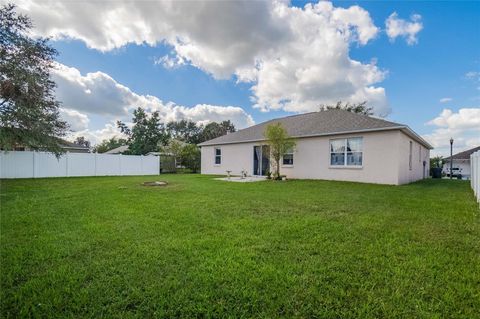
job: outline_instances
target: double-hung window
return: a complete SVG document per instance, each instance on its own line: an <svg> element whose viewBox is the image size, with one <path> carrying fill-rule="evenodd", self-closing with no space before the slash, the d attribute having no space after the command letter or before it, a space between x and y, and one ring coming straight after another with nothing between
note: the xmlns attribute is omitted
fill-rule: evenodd
<svg viewBox="0 0 480 319"><path fill-rule="evenodd" d="M336 139L330 140L330 166L350 166L354 167L362 166L363 162L363 137L356 137L354 138Z"/></svg>
<svg viewBox="0 0 480 319"><path fill-rule="evenodd" d="M215 148L215 165L220 165L221 163L221 149L219 148Z"/></svg>
<svg viewBox="0 0 480 319"><path fill-rule="evenodd" d="M293 165L293 148L292 148L288 150L283 155L283 162L282 160L283 165Z"/></svg>

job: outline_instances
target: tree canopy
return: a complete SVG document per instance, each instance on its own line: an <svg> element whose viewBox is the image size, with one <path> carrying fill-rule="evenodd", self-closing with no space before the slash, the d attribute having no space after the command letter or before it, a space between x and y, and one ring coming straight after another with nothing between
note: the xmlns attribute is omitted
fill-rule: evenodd
<svg viewBox="0 0 480 319"><path fill-rule="evenodd" d="M203 125L198 125L194 122L189 120L181 120L179 121L172 121L167 123L166 127L167 131L171 138L181 141L192 144L196 144L200 143L201 139L201 134L203 129Z"/></svg>
<svg viewBox="0 0 480 319"><path fill-rule="evenodd" d="M202 142L216 138L225 135L229 133L235 132L235 127L231 121L230 120L226 120L219 123L215 122L211 122L206 125L203 129L202 133L201 134L201 142Z"/></svg>
<svg viewBox="0 0 480 319"><path fill-rule="evenodd" d="M120 121L116 122L122 133L124 133L127 137L127 144L129 147L128 153L136 155L144 155L150 152L158 151L160 147L168 143L169 137L164 125L160 120L158 111L153 112L150 116L140 107L134 110L133 125L131 129L124 123Z"/></svg>
<svg viewBox="0 0 480 319"><path fill-rule="evenodd" d="M63 151L59 145L58 138L64 136L68 127L67 123L61 120L59 114L60 103L56 100L54 93L55 84L50 78L50 73L54 65L54 61L57 51L48 44L48 39L42 38L33 38L27 35L32 27L32 21L25 15L20 15L15 12L15 6L11 4L0 6L0 147L8 150L20 145L36 150L44 150L52 152L59 156Z"/></svg>
<svg viewBox="0 0 480 319"><path fill-rule="evenodd" d="M90 148L91 143L83 136L79 136L74 140L74 144L82 146L89 148Z"/></svg>
<svg viewBox="0 0 480 319"><path fill-rule="evenodd" d="M102 142L98 144L94 147L93 151L97 153L104 153L108 151L123 145L127 145L127 140L125 139L113 137L112 138L103 140Z"/></svg>
<svg viewBox="0 0 480 319"><path fill-rule="evenodd" d="M367 101L362 101L364 102L350 104L349 102L343 103L341 100L334 105L321 105L319 110L340 109L345 110L354 113L366 115L373 115L373 108L367 106Z"/></svg>

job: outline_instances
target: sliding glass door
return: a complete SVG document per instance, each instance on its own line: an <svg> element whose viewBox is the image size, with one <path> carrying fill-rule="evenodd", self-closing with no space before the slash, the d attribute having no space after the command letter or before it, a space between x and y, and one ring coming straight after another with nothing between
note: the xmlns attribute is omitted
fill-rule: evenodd
<svg viewBox="0 0 480 319"><path fill-rule="evenodd" d="M253 175L262 176L266 176L270 169L269 156L270 151L268 145L264 145L260 146L254 146L253 149Z"/></svg>

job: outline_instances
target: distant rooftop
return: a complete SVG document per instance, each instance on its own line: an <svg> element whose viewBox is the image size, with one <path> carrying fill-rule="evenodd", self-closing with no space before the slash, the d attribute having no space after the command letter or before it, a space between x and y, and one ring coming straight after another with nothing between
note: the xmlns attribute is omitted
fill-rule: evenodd
<svg viewBox="0 0 480 319"><path fill-rule="evenodd" d="M105 152L104 154L120 154L125 152L128 151L129 148L128 145L122 145L120 146Z"/></svg>
<svg viewBox="0 0 480 319"><path fill-rule="evenodd" d="M470 159L470 155L473 153L477 151L480 151L480 146L473 148L459 153L455 154L452 156L454 160L459 159L457 160L464 159ZM450 157L447 157L446 160L450 160Z"/></svg>

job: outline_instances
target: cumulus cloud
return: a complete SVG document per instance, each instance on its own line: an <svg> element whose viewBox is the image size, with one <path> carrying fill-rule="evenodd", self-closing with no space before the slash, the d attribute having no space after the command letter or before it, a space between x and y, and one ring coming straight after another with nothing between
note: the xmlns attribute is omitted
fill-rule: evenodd
<svg viewBox="0 0 480 319"><path fill-rule="evenodd" d="M105 124L104 128L97 129L85 128L81 130L69 133L67 137L68 140L74 140L78 137L83 137L87 140L93 145L95 145L99 143L105 139L109 139L114 137L119 138L126 138L120 131L117 127L115 122Z"/></svg>
<svg viewBox="0 0 480 319"><path fill-rule="evenodd" d="M241 107L200 104L190 107L179 105L173 102L164 102L156 96L137 94L127 87L119 83L106 73L100 72L87 73L83 76L78 69L57 63L54 72L54 77L58 85L56 92L58 99L62 102L61 117L71 124L71 129L75 131L74 136L98 136L92 140L107 136L111 137L120 133L109 123L103 130L94 130L88 129L89 118L85 113L101 116L114 122L118 119L130 119L133 108L142 107L149 112L158 111L162 121L167 122L188 119L202 124L213 121L231 120L237 128L244 128L255 124L252 117L244 111Z"/></svg>
<svg viewBox="0 0 480 319"><path fill-rule="evenodd" d="M385 22L387 35L393 41L398 37L404 37L408 45L412 45L418 42L417 34L423 29L423 25L421 21L421 15L417 14L413 14L410 19L412 21L409 21L399 18L397 13L395 12L389 16Z"/></svg>
<svg viewBox="0 0 480 319"><path fill-rule="evenodd" d="M70 128L70 130L75 131L79 131L84 130L88 128L89 120L88 116L75 110L63 108L60 108L60 117L69 124Z"/></svg>
<svg viewBox="0 0 480 319"><path fill-rule="evenodd" d="M449 155L449 142L450 138L454 138L454 144L455 152L457 152L480 145L480 108L460 108L457 113L449 109L445 109L436 117L427 123L427 125L431 125L435 127L432 133L422 136L435 147L433 154L445 155Z"/></svg>
<svg viewBox="0 0 480 319"><path fill-rule="evenodd" d="M170 68L189 63L219 79L228 79L234 76L240 82L252 83L252 100L255 106L262 110L281 109L296 112L316 110L320 104L333 103L339 100L353 102L368 101L377 114L387 114L389 109L384 88L377 85L385 78L385 73L372 62L368 63L351 59L349 55L350 44L364 45L376 37L379 30L374 24L368 12L360 7L338 8L327 2L308 4L303 8L291 7L284 1L116 1L112 2L82 1L43 1L23 0L18 3L20 10L30 15L34 20L37 34L58 39L72 38L84 41L89 47L102 51L108 51L130 43L155 45L162 42L172 48L172 53L158 59L158 63ZM405 31L397 31L396 36L408 34L408 41L416 40L419 17L415 16L412 23L397 19L395 14L391 19L398 28L408 25ZM110 113L121 114L123 109L106 107ZM100 74L91 74L98 81ZM105 78L105 86L110 80Z"/></svg>
<svg viewBox="0 0 480 319"><path fill-rule="evenodd" d="M444 97L446 98L442 98L438 101L441 103L447 103L452 101L453 99L449 97Z"/></svg>
<svg viewBox="0 0 480 319"><path fill-rule="evenodd" d="M128 108L139 98L130 89L118 83L107 74L100 72L89 73L82 75L78 69L66 66L57 62L52 74L53 79L57 84L56 94L58 99L63 103L64 107L94 114L104 115L123 116L128 114Z"/></svg>

